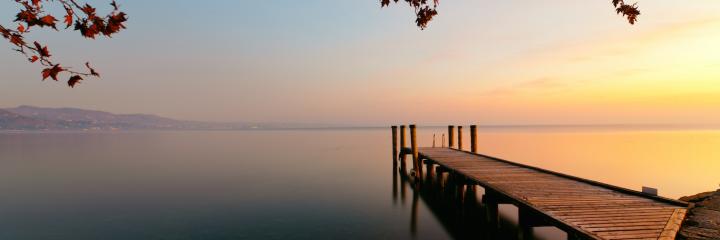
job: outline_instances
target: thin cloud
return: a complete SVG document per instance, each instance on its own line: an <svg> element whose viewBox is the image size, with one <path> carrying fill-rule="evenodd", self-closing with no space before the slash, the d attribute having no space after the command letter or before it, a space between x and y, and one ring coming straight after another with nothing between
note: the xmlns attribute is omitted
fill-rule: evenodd
<svg viewBox="0 0 720 240"><path fill-rule="evenodd" d="M542 90L556 89L565 87L566 84L556 79L547 77L544 77L533 80L519 83L514 85L498 88L488 91L481 93L482 96L490 96L509 95L518 93L522 92Z"/></svg>

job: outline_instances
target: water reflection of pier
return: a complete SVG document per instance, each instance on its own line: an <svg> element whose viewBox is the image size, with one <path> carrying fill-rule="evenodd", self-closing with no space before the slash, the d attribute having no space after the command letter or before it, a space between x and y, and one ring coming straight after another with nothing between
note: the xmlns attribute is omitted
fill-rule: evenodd
<svg viewBox="0 0 720 240"><path fill-rule="evenodd" d="M484 190L480 187L473 185L465 185L462 180L454 175L444 171L429 171L420 179L416 179L396 165L393 172L393 201L397 202L399 197L400 202L404 205L406 201L410 201L411 216L409 228L413 236L417 234L418 208L421 201L425 204L433 216L453 239L515 239L520 237L517 223L499 216L498 204L493 204L491 199L483 198ZM565 238L561 231L557 230L552 236L559 238ZM409 188L411 197L407 197Z"/></svg>

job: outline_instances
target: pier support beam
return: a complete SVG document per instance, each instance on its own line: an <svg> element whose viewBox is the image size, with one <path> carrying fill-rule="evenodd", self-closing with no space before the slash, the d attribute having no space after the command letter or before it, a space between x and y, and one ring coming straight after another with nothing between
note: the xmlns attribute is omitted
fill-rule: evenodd
<svg viewBox="0 0 720 240"><path fill-rule="evenodd" d="M486 224L493 229L497 229L499 226L499 200L497 195L486 189L486 191L482 198L482 202L485 207L485 212Z"/></svg>
<svg viewBox="0 0 720 240"><path fill-rule="evenodd" d="M425 162L427 173L426 178L427 180L431 180L434 176L435 172L434 164L430 161L426 160Z"/></svg>
<svg viewBox="0 0 720 240"><path fill-rule="evenodd" d="M535 214L526 208L522 207L518 207L518 221L519 219L518 239L523 240L530 240L534 239L533 236L533 228L538 227L543 225L540 217Z"/></svg>
<svg viewBox="0 0 720 240"><path fill-rule="evenodd" d="M471 125L470 127L471 145L471 152L476 153L477 153L477 126L475 125Z"/></svg>
<svg viewBox="0 0 720 240"><path fill-rule="evenodd" d="M442 188L443 184L443 180L444 168L442 166L438 165L436 168L435 175L436 173L436 181L441 188Z"/></svg>
<svg viewBox="0 0 720 240"><path fill-rule="evenodd" d="M455 146L454 141L454 127L453 125L449 125L448 128L448 146L449 148L453 148Z"/></svg>

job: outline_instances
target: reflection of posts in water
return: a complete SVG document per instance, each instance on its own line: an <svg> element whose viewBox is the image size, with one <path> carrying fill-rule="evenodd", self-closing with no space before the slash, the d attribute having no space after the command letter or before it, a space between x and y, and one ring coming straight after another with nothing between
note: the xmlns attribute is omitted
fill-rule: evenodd
<svg viewBox="0 0 720 240"><path fill-rule="evenodd" d="M405 175L406 171L406 151L405 153L406 146L406 126L401 124L400 129L400 166L401 170Z"/></svg>
<svg viewBox="0 0 720 240"><path fill-rule="evenodd" d="M415 237L417 233L417 229L418 201L419 196L418 189L417 189L413 191L413 197L411 211L411 217L410 228L412 236Z"/></svg>
<svg viewBox="0 0 720 240"><path fill-rule="evenodd" d="M444 227L453 239L478 239L484 231L479 205L477 201L465 200L463 205L461 197L458 193L458 186L462 183L457 173L448 173L447 170L437 165L433 161L426 160L425 165L426 169L424 184L418 184L414 181L408 185L413 191L413 203L411 211L411 223L410 230L414 237L419 236L419 226L417 222L419 219L419 202L421 198L430 212ZM468 193L463 196L467 198L475 198L474 187L467 186ZM407 177L400 180L406 181ZM448 186L443 190L443 185ZM447 183L442 183L447 179Z"/></svg>
<svg viewBox="0 0 720 240"><path fill-rule="evenodd" d="M394 166L392 170L393 173L392 174L393 179L392 180L392 192L393 202L394 206L397 202L398 192L398 175L397 164L394 164Z"/></svg>
<svg viewBox="0 0 720 240"><path fill-rule="evenodd" d="M406 189L405 179L402 177L406 177L404 175L399 177L401 181L400 184L400 192L401 204L404 205L405 205L406 194L407 188ZM403 174L405 174L404 172Z"/></svg>

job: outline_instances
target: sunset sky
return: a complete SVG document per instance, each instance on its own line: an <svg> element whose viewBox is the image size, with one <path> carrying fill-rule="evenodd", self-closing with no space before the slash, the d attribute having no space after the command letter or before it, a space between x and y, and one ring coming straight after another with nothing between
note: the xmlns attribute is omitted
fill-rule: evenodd
<svg viewBox="0 0 720 240"><path fill-rule="evenodd" d="M41 82L40 66L28 63L4 42L0 48L0 107L23 105L88 108L121 113L152 113L174 118L216 121L255 121L341 123L364 125L378 125L410 121L422 124L466 123L491 124L607 124L630 123L720 124L720 0L650 0L638 2L642 13L637 25L630 25L614 12L609 0L578 1L574 0L442 0L439 15L424 32L415 27L413 11L403 4L381 9L378 0L224 1L160 1L118 0L129 16L128 29L111 39L85 40L76 32L54 32L36 29L32 36L49 45L55 60L78 67L88 60L103 74L103 79L89 79L75 89L67 88L64 82ZM12 26L17 5L3 0L0 4L0 23ZM110 1L90 1L99 6Z"/></svg>

